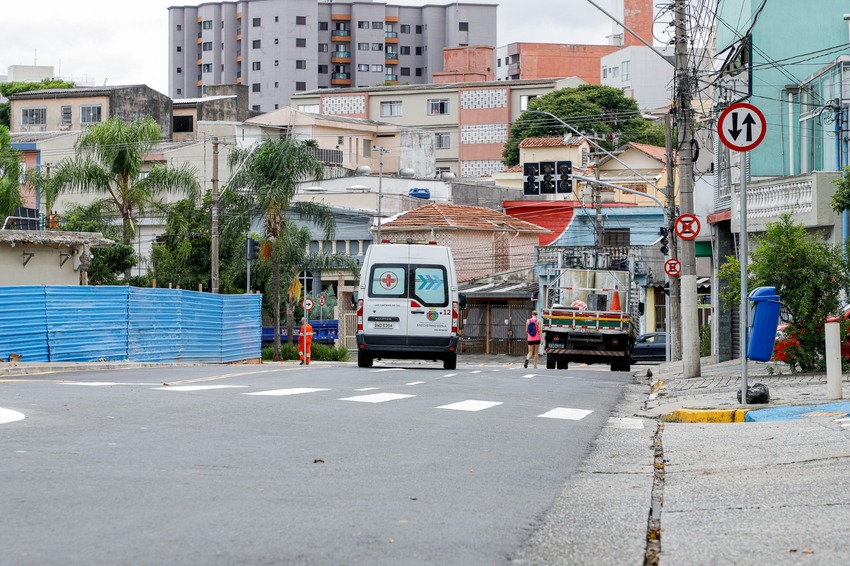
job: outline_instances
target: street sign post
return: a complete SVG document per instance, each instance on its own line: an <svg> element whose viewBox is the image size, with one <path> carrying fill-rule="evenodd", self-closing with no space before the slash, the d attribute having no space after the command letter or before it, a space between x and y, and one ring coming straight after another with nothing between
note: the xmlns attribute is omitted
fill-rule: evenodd
<svg viewBox="0 0 850 566"><path fill-rule="evenodd" d="M671 277L678 277L681 273L681 263L678 259L672 258L665 262L664 266L664 270L667 275Z"/></svg>
<svg viewBox="0 0 850 566"><path fill-rule="evenodd" d="M314 307L314 303L312 298L308 297L304 299L303 307L305 311L311 311Z"/></svg>
<svg viewBox="0 0 850 566"><path fill-rule="evenodd" d="M753 105L745 103L732 104L722 112L718 120L717 127L720 141L732 151L747 152L758 146L765 137L767 127L765 118L761 111ZM740 158L741 168L740 195L740 225L739 238L740 260L740 286L741 290L740 305L740 352L742 367L741 392L741 403L745 405L747 396L747 335L749 324L749 312L747 282L748 249L747 230L747 197L746 192L748 177L748 156L744 155Z"/></svg>
<svg viewBox="0 0 850 566"><path fill-rule="evenodd" d="M694 240L699 233L701 224L699 220L694 214L683 214L676 218L674 228L678 237L684 240Z"/></svg>

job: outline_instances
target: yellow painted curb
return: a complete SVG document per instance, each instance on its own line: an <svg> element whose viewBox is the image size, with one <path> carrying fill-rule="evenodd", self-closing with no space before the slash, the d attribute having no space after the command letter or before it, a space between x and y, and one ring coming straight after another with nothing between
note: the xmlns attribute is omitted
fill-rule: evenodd
<svg viewBox="0 0 850 566"><path fill-rule="evenodd" d="M664 422L693 423L727 423L744 422L745 416L750 409L727 409L723 410L705 409L679 409L661 417Z"/></svg>

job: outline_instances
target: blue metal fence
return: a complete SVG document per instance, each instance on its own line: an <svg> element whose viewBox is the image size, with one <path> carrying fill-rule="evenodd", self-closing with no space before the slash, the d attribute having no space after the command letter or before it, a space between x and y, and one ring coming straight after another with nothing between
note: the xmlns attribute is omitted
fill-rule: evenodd
<svg viewBox="0 0 850 566"><path fill-rule="evenodd" d="M201 362L218 363L261 358L261 295L220 295L175 289L147 289L123 286L107 287L63 286L0 286L0 307L5 314L0 319L0 359L7 360L12 352L19 354L23 362L94 361Z"/></svg>

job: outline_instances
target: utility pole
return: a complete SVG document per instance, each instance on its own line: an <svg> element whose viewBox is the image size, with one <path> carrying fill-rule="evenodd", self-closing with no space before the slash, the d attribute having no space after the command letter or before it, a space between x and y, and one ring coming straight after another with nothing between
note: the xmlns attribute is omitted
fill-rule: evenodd
<svg viewBox="0 0 850 566"><path fill-rule="evenodd" d="M694 210L693 188L692 117L693 82L688 67L688 55L689 39L687 31L687 0L675 0L676 80L677 122L678 130L679 184L680 206L682 214L693 214ZM695 247L693 240L681 240L681 285L680 292L682 355L684 378L701 376L699 350L699 328L697 304L696 268Z"/></svg>
<svg viewBox="0 0 850 566"><path fill-rule="evenodd" d="M212 174L211 215L211 292L215 294L219 293L219 188L218 184L219 154L219 144L217 136L212 138L213 151Z"/></svg>
<svg viewBox="0 0 850 566"><path fill-rule="evenodd" d="M379 172L378 195L378 204L377 211L378 209L377 220L377 234L376 243L381 244L381 227L382 205L382 190L383 168L383 155L390 150L386 148L377 146L373 146L373 150L378 151L379 153Z"/></svg>
<svg viewBox="0 0 850 566"><path fill-rule="evenodd" d="M677 259L679 255L676 236L673 227L673 221L676 216L675 191L675 174L673 164L675 164L675 154L673 150L672 127L672 116L669 112L665 117L665 141L667 161L668 165L667 170L666 214L668 237L670 241L670 259ZM679 278L667 276L665 272L665 279L668 284L666 289L667 321L667 329L668 336L667 345L668 361L681 359L681 320L679 299L680 295Z"/></svg>

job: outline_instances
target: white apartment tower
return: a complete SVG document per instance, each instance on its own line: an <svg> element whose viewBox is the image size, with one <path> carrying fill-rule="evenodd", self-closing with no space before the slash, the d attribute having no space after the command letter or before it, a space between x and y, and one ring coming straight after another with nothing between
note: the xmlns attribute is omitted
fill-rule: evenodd
<svg viewBox="0 0 850 566"><path fill-rule="evenodd" d="M496 46L496 4L471 4L456 2L444 5L401 6L368 0L349 2L325 0L244 0L235 2L209 2L194 6L173 6L169 8L169 96L174 99L200 97L207 85L242 84L249 86L250 105L253 110L267 112L288 106L291 94L322 88L345 87L367 87L379 84L426 84L432 82L432 73L443 71L443 48L471 45Z"/></svg>

